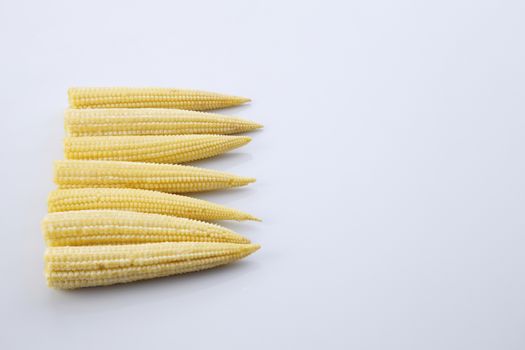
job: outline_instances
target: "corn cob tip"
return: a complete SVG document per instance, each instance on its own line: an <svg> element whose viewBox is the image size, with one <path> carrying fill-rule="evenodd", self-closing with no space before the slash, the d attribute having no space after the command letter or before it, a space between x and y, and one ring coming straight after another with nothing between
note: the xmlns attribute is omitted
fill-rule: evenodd
<svg viewBox="0 0 525 350"><path fill-rule="evenodd" d="M252 100L249 98L244 97L240 96L233 96L223 95L224 97L225 98L229 100L229 102L227 106L224 107L233 107L245 104L246 103L250 103Z"/></svg>
<svg viewBox="0 0 525 350"><path fill-rule="evenodd" d="M229 136L232 137L234 141L235 140L237 141L238 147L242 146L251 142L252 140L252 138L247 136Z"/></svg>
<svg viewBox="0 0 525 350"><path fill-rule="evenodd" d="M259 218L250 214L246 214L246 216L242 219L247 220L259 222L262 222L262 219Z"/></svg>
<svg viewBox="0 0 525 350"><path fill-rule="evenodd" d="M253 253L261 248L261 245L259 244L255 244L249 243L251 244L245 244L245 251L247 254L248 255Z"/></svg>
<svg viewBox="0 0 525 350"><path fill-rule="evenodd" d="M239 181L240 185L241 186L256 182L256 179L251 177L239 177Z"/></svg>
<svg viewBox="0 0 525 350"><path fill-rule="evenodd" d="M245 122L244 129L239 132L247 132L264 128L264 125L250 120L245 120Z"/></svg>

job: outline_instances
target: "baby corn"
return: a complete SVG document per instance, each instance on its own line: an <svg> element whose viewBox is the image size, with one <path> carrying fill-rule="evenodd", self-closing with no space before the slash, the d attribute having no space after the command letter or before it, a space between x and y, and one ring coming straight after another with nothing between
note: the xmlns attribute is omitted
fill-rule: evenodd
<svg viewBox="0 0 525 350"><path fill-rule="evenodd" d="M195 134L234 134L253 130L263 127L260 124L236 117L210 113L172 109L156 109L148 108L140 109L118 108L108 109L65 109L65 128L67 133L72 136L108 136L131 135L172 135Z"/></svg>
<svg viewBox="0 0 525 350"><path fill-rule="evenodd" d="M81 188L77 189L60 189L52 191L48 198L48 212L55 212L98 209L107 209L122 210L169 215L189 218L199 220L248 220L261 221L257 218L246 213L210 202L185 196L148 190L117 188Z"/></svg>
<svg viewBox="0 0 525 350"><path fill-rule="evenodd" d="M237 234L230 230L220 226L190 219L154 214L112 210L83 210L81 211L58 212L47 214L42 223L42 229L46 243L50 246L108 245L113 244L126 244L164 242L213 242L250 243L250 241L242 236Z"/></svg>
<svg viewBox="0 0 525 350"><path fill-rule="evenodd" d="M121 87L99 88L96 87L92 88L70 88L68 91L69 103L71 108L175 108L191 110L207 110L216 109L239 105L250 101L250 99L236 96L232 96L210 92L192 90L168 88L133 88Z"/></svg>
<svg viewBox="0 0 525 350"><path fill-rule="evenodd" d="M108 246L48 247L45 254L45 273L47 282L50 287L66 289L95 286L109 285L178 274L211 268L238 260L252 253L258 249L260 245L248 244L196 242L164 242L162 243L154 243Z"/></svg>
<svg viewBox="0 0 525 350"><path fill-rule="evenodd" d="M243 136L203 135L179 135L177 136L117 136L107 137L103 136L97 137L67 137L64 141L65 158L70 159L95 160L112 160L165 163L182 163L212 157L242 146L249 142L251 138Z"/></svg>
<svg viewBox="0 0 525 350"><path fill-rule="evenodd" d="M54 181L61 188L103 187L147 189L173 193L180 193L206 191L241 186L254 182L254 178L241 177L228 173L188 166L167 164L113 161L75 160L55 161L54 174Z"/></svg>

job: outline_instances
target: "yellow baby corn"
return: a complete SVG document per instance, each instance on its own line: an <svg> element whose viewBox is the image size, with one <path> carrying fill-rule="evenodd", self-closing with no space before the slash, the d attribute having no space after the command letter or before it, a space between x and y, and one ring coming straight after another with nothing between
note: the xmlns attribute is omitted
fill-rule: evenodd
<svg viewBox="0 0 525 350"><path fill-rule="evenodd" d="M103 187L147 189L173 193L180 193L206 191L245 185L255 181L255 179L212 170L180 165L116 161L75 160L55 161L54 174L54 181L61 188Z"/></svg>
<svg viewBox="0 0 525 350"><path fill-rule="evenodd" d="M172 109L139 109L115 108L111 109L65 109L65 129L70 136L108 136L131 135L172 135L195 134L234 134L253 130L263 127L260 124L236 117L210 113Z"/></svg>
<svg viewBox="0 0 525 350"><path fill-rule="evenodd" d="M252 253L258 249L260 245L250 244L220 243L199 242L165 242L161 243L154 243L107 246L48 247L45 254L45 273L48 285L55 288L68 289L84 287L108 285L166 276L207 269L226 264L240 259Z"/></svg>
<svg viewBox="0 0 525 350"><path fill-rule="evenodd" d="M84 210L76 211L50 213L43 219L42 228L46 243L51 246L103 245L166 242L213 242L250 243L250 241L228 229L217 225L189 219L155 214L113 210Z"/></svg>
<svg viewBox="0 0 525 350"><path fill-rule="evenodd" d="M212 157L242 146L252 139L244 136L204 135L178 135L176 136L105 136L67 137L64 141L65 155L67 159L102 160L114 160L148 162L167 163L182 163Z"/></svg>
<svg viewBox="0 0 525 350"><path fill-rule="evenodd" d="M246 98L202 91L170 88L138 88L120 87L96 88L70 88L68 91L69 103L71 108L176 108L190 110L207 110L216 109L239 105L251 100Z"/></svg>
<svg viewBox="0 0 525 350"><path fill-rule="evenodd" d="M161 192L147 190L120 188L81 188L77 189L60 189L52 191L48 198L48 212L55 212L96 209L107 209L124 210L169 215L189 218L199 220L248 220L261 221L257 218L246 213L210 202L185 196Z"/></svg>

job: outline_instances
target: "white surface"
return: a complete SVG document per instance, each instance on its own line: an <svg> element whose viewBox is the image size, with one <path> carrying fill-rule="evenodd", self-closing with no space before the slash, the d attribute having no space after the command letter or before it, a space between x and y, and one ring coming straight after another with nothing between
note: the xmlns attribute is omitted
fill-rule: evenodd
<svg viewBox="0 0 525 350"><path fill-rule="evenodd" d="M90 349L94 348L245 349L525 349L525 219L524 117L525 107L524 1L516 1L222 1L4 1L0 2L0 82L2 173L2 215L0 314L0 349ZM207 272L129 285L68 292L50 290L44 285L42 255L44 247L38 224L46 211L46 195L52 188L52 159L61 158L62 118L67 86L165 86L188 87L249 96L255 100L250 106L224 111L263 122L266 126L247 147L201 165L258 177L258 182L248 188L200 196L260 215L265 222L228 225L263 245L263 250L234 266Z"/></svg>

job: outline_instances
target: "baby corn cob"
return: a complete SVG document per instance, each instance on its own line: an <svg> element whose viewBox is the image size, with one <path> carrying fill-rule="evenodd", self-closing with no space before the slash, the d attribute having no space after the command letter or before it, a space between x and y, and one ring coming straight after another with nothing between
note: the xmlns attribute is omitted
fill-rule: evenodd
<svg viewBox="0 0 525 350"><path fill-rule="evenodd" d="M239 260L257 250L260 245L248 244L196 242L165 242L161 243L153 243L111 246L48 247L45 254L45 273L48 285L55 288L68 289L84 287L108 285L166 276L207 269Z"/></svg>
<svg viewBox="0 0 525 350"><path fill-rule="evenodd" d="M179 135L177 136L114 136L108 137L104 136L68 137L64 140L65 155L67 159L102 160L114 160L148 162L167 163L182 163L212 157L242 146L252 140L245 136L203 135Z"/></svg>
<svg viewBox="0 0 525 350"><path fill-rule="evenodd" d="M48 212L55 212L96 209L107 209L122 210L169 215L189 218L199 220L248 220L261 221L257 218L246 213L210 202L189 197L155 191L135 189L115 188L81 188L77 189L59 189L51 192L48 199Z"/></svg>
<svg viewBox="0 0 525 350"><path fill-rule="evenodd" d="M54 174L54 181L61 188L103 187L147 189L175 193L195 192L242 186L255 181L253 178L241 177L228 173L188 166L168 164L113 161L77 160L55 161Z"/></svg>
<svg viewBox="0 0 525 350"><path fill-rule="evenodd" d="M239 133L261 128L262 125L241 118L210 113L172 109L145 109L112 108L108 109L65 109L65 128L70 136L107 136L130 135L171 135L194 134L230 134Z"/></svg>
<svg viewBox="0 0 525 350"><path fill-rule="evenodd" d="M99 88L70 88L68 91L69 103L71 108L175 108L191 110L207 110L216 109L239 105L251 100L243 97L225 95L211 92L181 89L165 88L131 88L121 87Z"/></svg>
<svg viewBox="0 0 525 350"><path fill-rule="evenodd" d="M216 242L239 243L250 243L250 241L242 236L237 234L230 230L217 225L189 219L155 214L113 210L83 210L75 211L50 213L43 219L42 228L46 243L50 246L106 245L117 244L149 243L162 242Z"/></svg>

